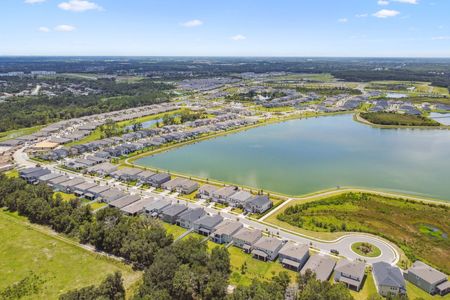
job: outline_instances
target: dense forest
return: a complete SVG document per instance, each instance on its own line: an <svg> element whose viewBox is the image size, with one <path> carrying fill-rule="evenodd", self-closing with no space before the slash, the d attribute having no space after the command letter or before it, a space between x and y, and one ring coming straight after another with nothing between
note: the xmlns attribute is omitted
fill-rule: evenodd
<svg viewBox="0 0 450 300"><path fill-rule="evenodd" d="M137 81L136 83L123 83L107 80L85 81L81 83L75 79L74 84L84 84L88 87L100 91L95 94L85 95L61 94L53 97L45 96L37 96L15 97L9 98L5 101L0 103L0 132L34 126L47 124L51 122L94 114L113 111L164 102L169 100L170 96L167 92L173 86L148 80ZM20 89L20 83L13 85ZM61 84L57 80L51 84ZM26 81L30 79L24 79L21 81Z"/></svg>
<svg viewBox="0 0 450 300"><path fill-rule="evenodd" d="M174 299L187 300L201 299L206 300L228 299L232 300L265 299L283 300L287 294L293 295L291 299L309 299L313 295L321 295L313 299L352 299L348 289L339 284L332 285L328 282L320 282L310 273L300 277L294 285L285 271L275 275L270 282L255 279L250 286L238 286L232 295L226 293L229 282L230 268L230 258L227 248L220 246L208 250L206 243L199 238L189 238L173 242L173 236L168 234L159 221L145 217L130 217L122 215L117 209L107 208L99 211L94 215L88 205L81 205L80 200L63 201L60 196L55 196L51 189L44 185L27 185L25 181L0 175L0 206L27 217L30 222L49 226L57 232L77 238L82 243L88 243L103 251L124 258L136 268L143 271L143 280L134 297L135 300L153 299L166 300ZM76 299L125 299L125 292L120 273L111 274L98 286L90 286L61 295L61 299L67 300ZM4 291L10 294L11 288ZM15 289L15 293L21 294Z"/></svg>

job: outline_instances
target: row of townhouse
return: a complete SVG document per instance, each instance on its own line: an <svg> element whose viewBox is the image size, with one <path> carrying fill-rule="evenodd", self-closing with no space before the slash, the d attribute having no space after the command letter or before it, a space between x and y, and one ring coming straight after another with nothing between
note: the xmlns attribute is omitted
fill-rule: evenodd
<svg viewBox="0 0 450 300"><path fill-rule="evenodd" d="M270 209L273 205L272 200L271 202L267 195L254 195L247 191L241 190L237 187L233 186L226 186L221 188L213 185L205 184L199 188L198 196L203 199L210 200L217 203L226 204L230 206L235 207L243 208L246 212L251 213L263 213Z"/></svg>

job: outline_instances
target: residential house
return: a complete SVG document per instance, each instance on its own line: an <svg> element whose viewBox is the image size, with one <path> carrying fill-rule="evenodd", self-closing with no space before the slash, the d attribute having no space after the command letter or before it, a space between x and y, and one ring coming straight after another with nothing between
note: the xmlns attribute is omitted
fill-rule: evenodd
<svg viewBox="0 0 450 300"><path fill-rule="evenodd" d="M358 291L361 289L365 274L365 263L360 261L350 261L346 259L341 259L336 265L335 269L334 280L338 282L344 283L347 287L353 290Z"/></svg>
<svg viewBox="0 0 450 300"><path fill-rule="evenodd" d="M160 199L148 204L149 205L145 206L145 212L150 216L154 217L158 217L159 215L162 211L163 210L171 205L171 200L163 198L164 199Z"/></svg>
<svg viewBox="0 0 450 300"><path fill-rule="evenodd" d="M273 205L272 201L271 201L267 195L256 195L250 199L245 202L244 206L244 210L249 213L258 213L260 214L265 212L270 209Z"/></svg>
<svg viewBox="0 0 450 300"><path fill-rule="evenodd" d="M181 184L176 187L176 191L180 193L180 194L184 194L188 195L194 192L199 188L199 184L193 180L185 179Z"/></svg>
<svg viewBox="0 0 450 300"><path fill-rule="evenodd" d="M176 222L178 226L188 229L194 228L194 222L199 220L201 218L207 214L203 208L195 208L193 209L189 209L186 211L180 214L177 221Z"/></svg>
<svg viewBox="0 0 450 300"><path fill-rule="evenodd" d="M447 281L448 281L447 275L443 273L420 261L416 261L407 271L404 276L407 280L428 293L432 295L437 294L441 294L448 293L449 289L446 289L448 285Z"/></svg>
<svg viewBox="0 0 450 300"><path fill-rule="evenodd" d="M89 200L93 200L101 196L100 195L100 194L110 189L110 187L106 186L97 185L91 188L88 188L84 194L84 197Z"/></svg>
<svg viewBox="0 0 450 300"><path fill-rule="evenodd" d="M121 209L122 212L128 215L133 216L134 216L145 211L145 207L149 205L155 201L155 199L153 198L144 198L144 199L137 201L129 205L122 208Z"/></svg>
<svg viewBox="0 0 450 300"><path fill-rule="evenodd" d="M186 211L188 208L187 206L179 204L173 204L163 209L160 215L160 218L164 221L171 224L175 224L180 214Z"/></svg>
<svg viewBox="0 0 450 300"><path fill-rule="evenodd" d="M161 185L171 180L171 176L169 174L165 173L158 173L151 177L150 176L150 180L149 184L154 187L159 188L161 187Z"/></svg>
<svg viewBox="0 0 450 300"><path fill-rule="evenodd" d="M161 185L162 188L169 191L174 192L178 186L182 184L186 179L179 177L166 182Z"/></svg>
<svg viewBox="0 0 450 300"><path fill-rule="evenodd" d="M286 268L294 271L299 272L309 258L309 249L308 245L302 244L298 244L291 242L287 242L282 248L279 252L279 260L282 265Z"/></svg>
<svg viewBox="0 0 450 300"><path fill-rule="evenodd" d="M215 202L228 204L229 202L229 197L230 197L237 192L238 192L238 188L234 186L228 186L221 188L213 192L213 195L212 200Z"/></svg>
<svg viewBox="0 0 450 300"><path fill-rule="evenodd" d="M86 181L82 178L77 177L67 181L63 182L59 184L60 188L60 191L67 193L71 193L74 191L74 187L85 182Z"/></svg>
<svg viewBox="0 0 450 300"><path fill-rule="evenodd" d="M62 174L53 173L49 173L39 177L38 179L40 183L44 183L46 184L51 180L62 176Z"/></svg>
<svg viewBox="0 0 450 300"><path fill-rule="evenodd" d="M47 185L53 188L54 191L60 191L64 188L60 185L63 183L72 179L72 178L66 175L65 175L49 180L47 184Z"/></svg>
<svg viewBox="0 0 450 300"><path fill-rule="evenodd" d="M301 276L305 274L308 269L315 274L317 280L324 281L328 281L332 273L336 263L332 258L317 254L311 256L303 267L300 272Z"/></svg>
<svg viewBox="0 0 450 300"><path fill-rule="evenodd" d="M262 236L262 231L260 230L255 230L247 228L241 228L237 233L233 235L233 244L238 247L243 249L246 253L250 253L253 248L253 246Z"/></svg>
<svg viewBox="0 0 450 300"><path fill-rule="evenodd" d="M207 184L203 185L199 188L198 197L202 199L206 199L210 200L213 196L213 193L219 189L218 187L213 185L212 185Z"/></svg>
<svg viewBox="0 0 450 300"><path fill-rule="evenodd" d="M108 203L108 205L111 207L117 208L120 209L131 204L140 200L141 200L141 197L138 195L127 195L123 197Z"/></svg>
<svg viewBox="0 0 450 300"><path fill-rule="evenodd" d="M138 176L142 171L141 169L133 168L125 167L127 168L120 169L112 173L111 174L112 177L119 180L124 181L133 181L138 180Z"/></svg>
<svg viewBox="0 0 450 300"><path fill-rule="evenodd" d="M252 194L246 191L241 190L229 196L229 204L234 207L243 207L243 206L247 200L251 199L253 196Z"/></svg>
<svg viewBox="0 0 450 300"><path fill-rule="evenodd" d="M88 182L84 182L74 187L74 194L78 197L83 197L85 193L87 193L89 189L93 188L94 187L98 185L95 183Z"/></svg>
<svg viewBox="0 0 450 300"><path fill-rule="evenodd" d="M25 180L29 183L31 184L36 183L38 182L38 178L40 177L51 173L52 172L48 169L43 168L39 167L35 167L33 168L29 168L20 170L19 172L20 178L24 179Z"/></svg>
<svg viewBox="0 0 450 300"><path fill-rule="evenodd" d="M215 229L223 220L223 217L217 214L215 215L205 215L193 223L194 227L194 231L200 234L205 236L209 236Z"/></svg>
<svg viewBox="0 0 450 300"><path fill-rule="evenodd" d="M115 188L112 188L100 193L99 197L101 197L101 201L107 203L109 203L113 201L123 197L127 195L126 194L120 190Z"/></svg>
<svg viewBox="0 0 450 300"><path fill-rule="evenodd" d="M137 179L140 183L145 184L150 184L151 177L153 177L156 173L153 172L148 170L144 170L146 171L143 171L137 175Z"/></svg>
<svg viewBox="0 0 450 300"><path fill-rule="evenodd" d="M116 171L118 167L110 163L105 162L105 163L100 164L92 166L87 169L87 173L92 174L96 174L102 177L106 176Z"/></svg>
<svg viewBox="0 0 450 300"><path fill-rule="evenodd" d="M399 268L385 262L378 262L373 264L372 265L372 271L375 285L379 294L385 297L389 296L404 295L406 294L406 284L402 273Z"/></svg>
<svg viewBox="0 0 450 300"><path fill-rule="evenodd" d="M233 235L238 232L242 227L243 229L243 225L242 223L230 220L224 220L223 222L216 226L216 229L213 234L213 241L220 244L229 243L233 241Z"/></svg>
<svg viewBox="0 0 450 300"><path fill-rule="evenodd" d="M262 237L253 245L253 249L251 252L253 257L259 259L263 261L268 261L268 260L272 261L276 259L278 256L279 252L283 246L284 243L279 239L272 237Z"/></svg>

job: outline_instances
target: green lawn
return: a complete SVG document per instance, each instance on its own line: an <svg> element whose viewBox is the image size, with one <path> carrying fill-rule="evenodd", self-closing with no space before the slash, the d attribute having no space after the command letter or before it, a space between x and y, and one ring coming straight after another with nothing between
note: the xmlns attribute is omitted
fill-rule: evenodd
<svg viewBox="0 0 450 300"><path fill-rule="evenodd" d="M373 124L386 125L411 126L440 126L440 123L431 119L422 116L418 116L405 114L394 113L382 112L370 112L366 113L361 113L360 116L364 119L368 121Z"/></svg>
<svg viewBox="0 0 450 300"><path fill-rule="evenodd" d="M230 277L230 284L237 285L239 284L244 285L250 285L253 278L258 278L263 280L267 280L271 278L275 275L282 271L287 271L291 277L292 281L296 279L297 273L283 268L281 264L277 261L273 262L265 262L255 259L249 254L244 253L242 249L232 246L228 248L230 254L231 266L232 273ZM247 268L245 274L241 274L241 267L246 262Z"/></svg>
<svg viewBox="0 0 450 300"><path fill-rule="evenodd" d="M19 173L18 170L15 169L5 172L5 176L9 178L17 178L19 177Z"/></svg>
<svg viewBox="0 0 450 300"><path fill-rule="evenodd" d="M185 231L186 233L186 229L183 228L176 225L169 224L164 222L163 225L166 230L168 234L172 234L174 238L175 239L182 235Z"/></svg>
<svg viewBox="0 0 450 300"><path fill-rule="evenodd" d="M70 202L68 201L78 198L73 194L69 194L61 192L57 192L53 194L53 196L55 199L57 195L60 195L61 196L63 201L65 201Z"/></svg>
<svg viewBox="0 0 450 300"><path fill-rule="evenodd" d="M92 210L95 210L103 207L107 205L106 203L98 202L94 202L90 204L89 204Z"/></svg>
<svg viewBox="0 0 450 300"><path fill-rule="evenodd" d="M450 293L443 297L438 295L436 295L432 296L408 281L406 281L407 294L409 299L413 300L419 298L425 299L442 300L450 300Z"/></svg>
<svg viewBox="0 0 450 300"><path fill-rule="evenodd" d="M51 230L44 227L31 225L23 218L11 213L0 211L0 291L13 284L26 278L34 278L35 292L24 297L21 299L57 299L60 294L72 289L100 283L107 275L116 271L121 271L124 276L125 284L127 288L140 278L140 273L132 271L131 267L119 262L91 252L81 248L78 243L54 234Z"/></svg>
<svg viewBox="0 0 450 300"><path fill-rule="evenodd" d="M377 257L381 255L381 251L379 248L372 244L360 242L359 242L352 244L351 249L356 253L362 256L369 257Z"/></svg>
<svg viewBox="0 0 450 300"><path fill-rule="evenodd" d="M350 290L351 295L353 296L355 300L367 300L370 295L377 294L377 292L373 278L372 274L370 273L366 273L366 278L362 289L358 292L357 292Z"/></svg>

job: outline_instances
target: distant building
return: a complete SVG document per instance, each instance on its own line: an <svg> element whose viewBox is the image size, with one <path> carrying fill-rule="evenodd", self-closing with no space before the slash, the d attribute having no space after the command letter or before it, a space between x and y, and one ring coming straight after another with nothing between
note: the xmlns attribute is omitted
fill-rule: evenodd
<svg viewBox="0 0 450 300"><path fill-rule="evenodd" d="M420 261L416 261L407 271L404 276L407 280L428 293L432 295L436 294L440 294L442 295L448 293L450 290L450 285L448 281L447 275Z"/></svg>

